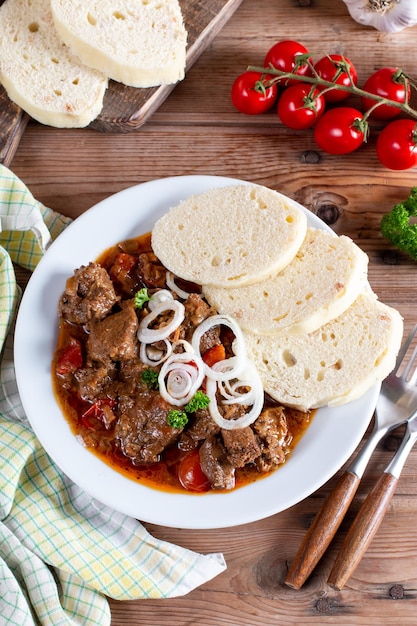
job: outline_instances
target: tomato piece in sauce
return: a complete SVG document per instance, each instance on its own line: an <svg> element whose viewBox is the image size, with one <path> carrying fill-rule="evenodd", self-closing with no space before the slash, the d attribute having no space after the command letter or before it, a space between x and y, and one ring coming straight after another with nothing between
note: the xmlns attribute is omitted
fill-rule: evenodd
<svg viewBox="0 0 417 626"><path fill-rule="evenodd" d="M76 371L78 369L82 367L83 363L82 345L80 341L73 337L69 337L67 342L57 360L55 369L58 376L65 376Z"/></svg>
<svg viewBox="0 0 417 626"><path fill-rule="evenodd" d="M185 489L195 492L205 492L210 490L210 482L202 470L199 455L198 449L195 449L185 455L179 462L177 471L178 473L178 480Z"/></svg>
<svg viewBox="0 0 417 626"><path fill-rule="evenodd" d="M212 367L216 363L226 358L226 353L225 348L223 344L218 344L213 346L206 351L203 356L203 360L207 366Z"/></svg>

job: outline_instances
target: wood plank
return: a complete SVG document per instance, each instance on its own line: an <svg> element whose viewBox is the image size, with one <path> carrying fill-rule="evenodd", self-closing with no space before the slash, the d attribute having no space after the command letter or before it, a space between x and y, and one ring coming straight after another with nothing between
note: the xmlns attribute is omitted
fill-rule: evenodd
<svg viewBox="0 0 417 626"><path fill-rule="evenodd" d="M342 51L356 63L362 83L374 68L396 64L415 76L415 31L414 27L392 36L358 25L349 17L343 1L317 0L300 7L302 0L245 0L187 75L138 133L115 134L97 133L90 129L67 131L41 127L31 122L24 134L13 161L13 170L26 182L38 200L74 218L96 202L131 185L171 175L206 174L233 176L264 184L297 199L330 223L336 232L350 235L370 256L369 277L372 286L382 300L397 307L404 317L406 333L417 317L417 265L383 240L379 230L380 218L393 204L405 198L416 179L416 169L400 172L386 171L378 162L374 151L378 127L371 135L369 142L354 154L336 158L317 151L311 131L295 132L284 128L274 111L255 118L239 114L230 103L230 88L233 78L249 64L261 63L267 48L279 39L295 38L305 43L317 58L327 53ZM416 626L417 550L416 540L417 494L417 447L409 456L388 512L364 559L341 593L327 586L327 577L356 511L392 456L402 433L399 429L383 441L373 455L349 513L320 564L299 592L283 586L284 577L308 526L340 474L336 475L309 497L282 513L249 525L210 531L194 531L147 526L155 536L203 553L223 551L228 566L227 571L184 597L161 600L154 599L123 602L111 600L112 626L159 626L167 622L173 626L275 626L318 625L361 626Z"/></svg>

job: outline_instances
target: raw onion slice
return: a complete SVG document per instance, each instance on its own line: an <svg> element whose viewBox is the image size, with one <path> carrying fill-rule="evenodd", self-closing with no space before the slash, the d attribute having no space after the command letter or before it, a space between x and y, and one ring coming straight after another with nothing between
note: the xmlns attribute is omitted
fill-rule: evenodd
<svg viewBox="0 0 417 626"><path fill-rule="evenodd" d="M241 377L232 381L230 380L223 384L223 381L218 381L212 378L208 378L206 384L206 392L210 400L209 407L210 414L212 418L220 428L227 430L232 430L244 428L253 423L259 416L263 408L264 398L264 393L263 386L256 368L253 363L247 360ZM219 411L217 391L219 390L222 396L227 398L221 401L224 404L235 404L252 405L249 411L237 419L225 419ZM227 367L227 360L217 362L212 369L225 369L231 371ZM250 391L239 392L239 387L250 388Z"/></svg>
<svg viewBox="0 0 417 626"><path fill-rule="evenodd" d="M182 352L185 353L194 353L194 349L191 344L191 343L185 340L179 339L181 340L176 341L172 343L172 351L178 353L182 353L177 351L177 348L182 348Z"/></svg>
<svg viewBox="0 0 417 626"><path fill-rule="evenodd" d="M204 363L198 355L185 352L172 354L162 365L158 378L160 393L164 400L173 405L178 406L183 406L189 402L201 386L205 375Z"/></svg>
<svg viewBox="0 0 417 626"><path fill-rule="evenodd" d="M165 350L157 348L154 345L142 342L140 344L140 358L143 363L150 366L155 366L159 365L164 361L172 354L173 346L167 338L161 341L163 341L165 345Z"/></svg>
<svg viewBox="0 0 417 626"><path fill-rule="evenodd" d="M153 293L148 303L148 307L151 311L155 309L161 302L169 302L173 300L173 296L172 292L166 289L161 289Z"/></svg>
<svg viewBox="0 0 417 626"><path fill-rule="evenodd" d="M139 341L146 343L153 343L168 338L184 320L185 314L185 308L183 304L176 300L172 299L168 299L156 303L150 313L145 316L140 323L137 334ZM159 328L153 329L149 328L150 324L160 315L169 311L173 312L172 319L163 326Z"/></svg>
<svg viewBox="0 0 417 626"><path fill-rule="evenodd" d="M193 334L191 342L196 353L201 356L200 347L201 337L213 327L221 325L229 327L235 335L235 340L233 341L232 348L236 358L232 357L224 360L229 366L226 371L219 368L210 367L205 363L206 375L211 378L217 380L225 380L237 377L241 372L246 362L246 347L244 337L239 325L231 316L216 314L205 319L196 329Z"/></svg>
<svg viewBox="0 0 417 626"><path fill-rule="evenodd" d="M169 288L180 297L185 300L189 297L189 293L182 289L176 284L174 274L171 272L169 270L166 274L166 283Z"/></svg>

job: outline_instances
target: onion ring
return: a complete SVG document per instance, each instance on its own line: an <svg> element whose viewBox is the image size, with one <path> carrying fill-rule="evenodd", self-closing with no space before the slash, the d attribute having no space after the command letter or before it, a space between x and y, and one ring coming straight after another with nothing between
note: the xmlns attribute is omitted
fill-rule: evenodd
<svg viewBox="0 0 417 626"><path fill-rule="evenodd" d="M160 289L153 293L148 303L148 308L152 311L162 302L172 301L174 299L172 292L166 289Z"/></svg>
<svg viewBox="0 0 417 626"><path fill-rule="evenodd" d="M241 399L231 401L230 398L222 402L225 404L245 404L252 405L251 409L239 418L229 420L224 418L220 413L217 398L217 394L219 382L212 378L207 378L206 388L206 392L210 400L209 407L210 414L212 418L220 428L227 430L234 430L244 428L253 423L259 416L262 410L264 401L264 393L263 386L256 368L251 361L246 361L242 377L229 384L236 394L237 387L250 387L250 391L240 394ZM225 365L225 361L220 361L212 367L216 369L222 369Z"/></svg>
<svg viewBox="0 0 417 626"><path fill-rule="evenodd" d="M216 314L205 319L196 329L193 334L191 342L196 353L201 357L200 346L200 342L203 335L214 326L224 325L231 329L235 336L232 348L236 358L232 357L226 360L230 366L227 372L217 368L211 367L205 364L206 374L208 377L216 380L225 380L237 377L241 372L245 365L246 361L246 347L243 334L238 324L231 316Z"/></svg>
<svg viewBox="0 0 417 626"><path fill-rule="evenodd" d="M185 309L183 304L176 300L167 299L156 303L150 313L147 314L140 322L137 334L139 341L146 343L151 343L168 338L184 320L185 314ZM156 329L149 328L149 325L160 315L171 310L173 313L173 317L166 325Z"/></svg>
<svg viewBox="0 0 417 626"><path fill-rule="evenodd" d="M177 286L173 272L167 271L166 276L166 283L169 288L180 297L185 300L189 297L189 293Z"/></svg>
<svg viewBox="0 0 417 626"><path fill-rule="evenodd" d="M159 365L164 361L171 355L173 348L173 344L171 344L167 338L162 340L165 344L165 350L160 350L156 348L150 344L142 342L140 344L140 351L139 355L142 362L147 365L151 366L155 366ZM163 355L159 358L155 359L151 357L151 352L153 349L155 352L159 352Z"/></svg>
<svg viewBox="0 0 417 626"><path fill-rule="evenodd" d="M158 379L159 385L159 391L163 399L169 403L176 406L183 406L189 402L201 386L205 376L204 364L201 358L197 354L182 353L174 353L164 362L159 373Z"/></svg>

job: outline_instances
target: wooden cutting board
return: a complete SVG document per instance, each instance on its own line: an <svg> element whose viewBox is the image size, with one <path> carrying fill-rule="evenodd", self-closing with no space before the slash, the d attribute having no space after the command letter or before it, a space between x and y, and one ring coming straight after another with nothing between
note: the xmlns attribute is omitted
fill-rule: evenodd
<svg viewBox="0 0 417 626"><path fill-rule="evenodd" d="M176 86L172 85L142 89L137 89L110 81L104 100L104 105L101 113L89 127L101 132L112 132L123 133L137 129L145 123ZM242 2L242 0L179 0L188 34L187 44L186 71L188 71L196 60ZM13 103L9 99L0 85L0 162L7 166L11 163L16 149L30 117ZM1 5L4 0L0 0Z"/></svg>

